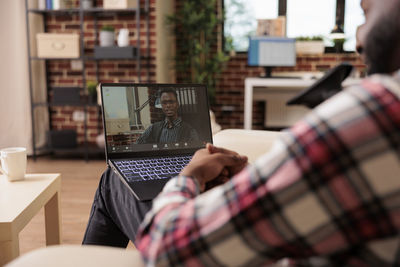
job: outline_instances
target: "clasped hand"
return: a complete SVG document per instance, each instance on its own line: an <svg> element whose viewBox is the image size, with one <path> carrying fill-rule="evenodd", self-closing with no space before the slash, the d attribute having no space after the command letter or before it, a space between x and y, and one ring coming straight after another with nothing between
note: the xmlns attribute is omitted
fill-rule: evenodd
<svg viewBox="0 0 400 267"><path fill-rule="evenodd" d="M190 176L194 178L199 182L201 191L204 191L217 185L224 183L233 176L241 171L248 163L248 159L246 156L242 156L235 152L222 148L220 148L208 143L205 148L197 151L188 165L182 170L180 174L186 176Z"/></svg>

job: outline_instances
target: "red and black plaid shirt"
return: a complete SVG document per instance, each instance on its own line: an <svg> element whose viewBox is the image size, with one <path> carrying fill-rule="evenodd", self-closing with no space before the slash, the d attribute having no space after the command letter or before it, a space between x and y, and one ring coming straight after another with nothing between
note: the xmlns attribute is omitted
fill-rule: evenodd
<svg viewBox="0 0 400 267"><path fill-rule="evenodd" d="M137 247L141 251L147 265L174 266L257 266L275 262L283 258L289 258L298 263L362 266L384 266L400 262L398 255L400 219L400 82L391 77L376 75L364 80L361 85L347 89L320 105L307 116L287 131L271 150L225 184L200 195L197 182L189 177L177 177L168 182L163 191L154 201L152 210L148 213L142 225Z"/></svg>

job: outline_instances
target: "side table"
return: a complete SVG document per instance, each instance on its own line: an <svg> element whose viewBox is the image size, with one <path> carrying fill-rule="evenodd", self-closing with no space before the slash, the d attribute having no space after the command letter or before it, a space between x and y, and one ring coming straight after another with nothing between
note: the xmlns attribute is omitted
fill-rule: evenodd
<svg viewBox="0 0 400 267"><path fill-rule="evenodd" d="M60 244L61 240L61 226L60 203L61 179L60 174L27 174L24 180L21 181L9 182L4 175L0 175L0 267L6 263L19 256L19 233L38 212L43 206L45 209L45 219L46 245L51 245Z"/></svg>

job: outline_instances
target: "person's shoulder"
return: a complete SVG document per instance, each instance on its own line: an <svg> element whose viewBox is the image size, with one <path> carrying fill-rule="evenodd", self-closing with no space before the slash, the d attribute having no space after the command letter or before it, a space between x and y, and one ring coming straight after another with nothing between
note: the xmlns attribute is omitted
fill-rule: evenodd
<svg viewBox="0 0 400 267"><path fill-rule="evenodd" d="M163 120L159 121L158 121L152 124L153 127L153 125L156 126L164 124L165 121Z"/></svg>
<svg viewBox="0 0 400 267"><path fill-rule="evenodd" d="M400 80L398 80L394 77L389 75L376 74L367 77L346 87L341 91L320 104L309 113L312 116L316 116L328 120L347 121L352 117L361 116L362 114L367 115L360 111L369 103L376 101L379 96L384 96L391 92L399 98L400 96ZM312 117L309 121L313 121Z"/></svg>
<svg viewBox="0 0 400 267"><path fill-rule="evenodd" d="M162 120L160 121L155 122L150 126L154 129L158 129L163 127L165 123L165 120Z"/></svg>
<svg viewBox="0 0 400 267"><path fill-rule="evenodd" d="M380 90L387 90L391 92L397 96L399 99L400 97L400 72L397 72L397 73L393 75L381 74L375 74L368 77L363 80L361 84L362 86L371 90L377 91Z"/></svg>

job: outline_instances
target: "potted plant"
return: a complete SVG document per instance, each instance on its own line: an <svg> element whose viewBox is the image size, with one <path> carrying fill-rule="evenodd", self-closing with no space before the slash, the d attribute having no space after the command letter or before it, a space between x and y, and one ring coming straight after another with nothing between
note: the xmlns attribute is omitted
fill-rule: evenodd
<svg viewBox="0 0 400 267"><path fill-rule="evenodd" d="M323 37L319 36L314 36L312 37L297 37L296 40L296 53L299 54L323 54L325 50L325 46L323 41Z"/></svg>
<svg viewBox="0 0 400 267"><path fill-rule="evenodd" d="M113 46L114 44L114 38L115 36L114 31L114 27L110 25L104 25L101 29L99 37L100 46Z"/></svg>
<svg viewBox="0 0 400 267"><path fill-rule="evenodd" d="M88 101L90 104L94 104L97 103L97 82L95 81L88 81L86 85L86 87L88 95Z"/></svg>
<svg viewBox="0 0 400 267"><path fill-rule="evenodd" d="M343 46L346 40L345 38L336 38L332 40L334 46L333 47L335 53L342 53L344 51Z"/></svg>

